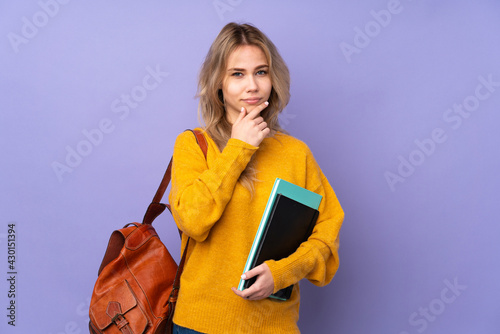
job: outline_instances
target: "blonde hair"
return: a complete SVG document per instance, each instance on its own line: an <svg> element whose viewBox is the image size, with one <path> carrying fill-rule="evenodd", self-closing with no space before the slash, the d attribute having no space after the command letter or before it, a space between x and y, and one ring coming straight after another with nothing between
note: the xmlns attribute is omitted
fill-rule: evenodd
<svg viewBox="0 0 500 334"><path fill-rule="evenodd" d="M223 94L221 88L229 56L239 47L243 45L250 45L259 47L267 58L272 86L271 94L268 101L269 105L260 113L273 134L279 131L284 132L279 123L278 116L288 103L290 98L290 77L288 68L275 46L270 39L257 28L249 24L228 23L220 32L212 44L201 68L199 76L198 89L199 104L198 111L205 125L205 131L210 135L221 152L230 138L232 127L226 117ZM252 191L256 172L251 161L240 177L240 181L248 190Z"/></svg>

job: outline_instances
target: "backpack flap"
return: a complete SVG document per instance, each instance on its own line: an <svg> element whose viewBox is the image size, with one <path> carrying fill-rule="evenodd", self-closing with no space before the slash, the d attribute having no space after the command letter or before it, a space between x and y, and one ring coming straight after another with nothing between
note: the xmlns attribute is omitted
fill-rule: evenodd
<svg viewBox="0 0 500 334"><path fill-rule="evenodd" d="M99 330L104 332L108 329L115 325L119 327L129 326L133 333L143 333L148 325L148 320L138 304L136 299L127 281L125 280L115 286L102 298L95 303L90 309L90 313L93 322Z"/></svg>

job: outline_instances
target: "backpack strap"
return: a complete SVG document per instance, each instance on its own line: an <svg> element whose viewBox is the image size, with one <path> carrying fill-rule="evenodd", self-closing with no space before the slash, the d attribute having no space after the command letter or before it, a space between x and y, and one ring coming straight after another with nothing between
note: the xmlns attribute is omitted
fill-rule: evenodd
<svg viewBox="0 0 500 334"><path fill-rule="evenodd" d="M190 241L190 237L188 237L182 253L181 259L178 266L173 284L172 290L168 300L169 308L174 308L177 300L178 295L180 286L180 277L182 273L185 264L188 246ZM171 175L171 171L172 159L171 159L163 180L153 200L153 203L156 198L158 203L170 181ZM205 159L207 158L208 145L203 133L197 130L189 130L195 135L197 142L201 149L204 155ZM166 207L171 211L170 205L166 204L162 211ZM179 229L179 233L182 238L182 233ZM166 181L164 180L169 179Z"/></svg>

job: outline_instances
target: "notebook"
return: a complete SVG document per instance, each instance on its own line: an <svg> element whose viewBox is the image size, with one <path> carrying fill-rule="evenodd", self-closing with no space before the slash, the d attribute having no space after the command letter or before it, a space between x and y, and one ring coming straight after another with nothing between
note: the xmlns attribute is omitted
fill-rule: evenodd
<svg viewBox="0 0 500 334"><path fill-rule="evenodd" d="M317 219L319 213L318 209L322 196L303 188L278 178L275 183L271 192L245 266L244 272L249 270L269 259L279 260L288 256L294 252L311 234ZM285 300L289 299L292 292L293 286L290 286L270 296L272 298L281 300ZM250 286L255 282L255 278L247 280L240 280L238 288L241 291Z"/></svg>

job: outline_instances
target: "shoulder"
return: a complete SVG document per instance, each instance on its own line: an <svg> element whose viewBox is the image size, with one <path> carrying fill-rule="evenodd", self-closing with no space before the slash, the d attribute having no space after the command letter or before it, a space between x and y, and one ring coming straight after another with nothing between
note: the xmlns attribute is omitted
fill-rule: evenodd
<svg viewBox="0 0 500 334"><path fill-rule="evenodd" d="M275 137L277 143L282 143L277 145L283 145L279 148L281 154L285 156L287 160L294 164L295 170L302 168L302 172L304 173L305 183L306 188L312 191L316 191L321 186L324 181L325 177L312 152L308 145L303 141L288 134L278 133Z"/></svg>
<svg viewBox="0 0 500 334"><path fill-rule="evenodd" d="M185 130L177 136L174 146L174 151L193 151L197 152L201 150L197 142L197 140L194 134L191 130ZM196 128L192 131L197 131L202 133L208 142L208 136L202 128Z"/></svg>
<svg viewBox="0 0 500 334"><path fill-rule="evenodd" d="M306 155L311 155L311 151L308 146L305 142L297 138L285 133L278 132L273 138L278 144L282 146L282 148L288 152L302 153Z"/></svg>
<svg viewBox="0 0 500 334"><path fill-rule="evenodd" d="M186 130L180 133L177 137L175 142L175 146L178 147L182 148L186 148L190 146L195 146L196 144L196 138L193 132L191 131L198 131L202 133L206 136L205 131L201 128L196 128L192 130Z"/></svg>

